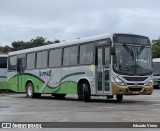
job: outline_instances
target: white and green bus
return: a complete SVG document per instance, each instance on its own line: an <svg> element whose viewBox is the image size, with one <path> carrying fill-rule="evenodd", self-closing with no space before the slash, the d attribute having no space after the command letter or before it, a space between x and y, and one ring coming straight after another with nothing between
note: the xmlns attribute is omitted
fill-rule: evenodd
<svg viewBox="0 0 160 131"><path fill-rule="evenodd" d="M0 91L5 90L7 90L7 59L8 55L4 54L0 54Z"/></svg>
<svg viewBox="0 0 160 131"><path fill-rule="evenodd" d="M8 84L11 90L18 92L26 92L27 97L39 97L43 94L51 94L56 97L63 97L67 94L77 94L79 99L86 101L89 101L91 96L107 96L108 98L113 97L115 94L118 101L120 101L123 99L123 95L137 95L142 94L148 95L152 94L153 88L152 73L153 75L152 66L151 45L148 37L137 35L132 34L112 33L81 39L78 39L74 41L60 43L49 45L33 48L17 51L9 53L8 64L8 72L7 76Z"/></svg>
<svg viewBox="0 0 160 131"><path fill-rule="evenodd" d="M154 58L153 61L153 78L154 86L155 88L159 88L160 86L160 58Z"/></svg>

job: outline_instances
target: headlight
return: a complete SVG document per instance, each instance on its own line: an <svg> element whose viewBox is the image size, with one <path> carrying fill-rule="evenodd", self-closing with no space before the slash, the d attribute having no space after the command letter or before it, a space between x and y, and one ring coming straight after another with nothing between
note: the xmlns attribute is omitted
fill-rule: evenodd
<svg viewBox="0 0 160 131"><path fill-rule="evenodd" d="M145 86L151 86L153 84L153 80L151 79L145 83Z"/></svg>
<svg viewBox="0 0 160 131"><path fill-rule="evenodd" d="M125 84L121 79L117 77L113 77L113 79L115 82L117 84L121 86L124 86Z"/></svg>

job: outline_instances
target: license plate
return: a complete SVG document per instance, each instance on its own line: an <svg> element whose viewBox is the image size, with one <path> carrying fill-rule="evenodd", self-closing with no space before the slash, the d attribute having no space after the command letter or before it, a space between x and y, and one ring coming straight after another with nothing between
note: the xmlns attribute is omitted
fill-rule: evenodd
<svg viewBox="0 0 160 131"><path fill-rule="evenodd" d="M133 92L133 94L139 94L139 92Z"/></svg>

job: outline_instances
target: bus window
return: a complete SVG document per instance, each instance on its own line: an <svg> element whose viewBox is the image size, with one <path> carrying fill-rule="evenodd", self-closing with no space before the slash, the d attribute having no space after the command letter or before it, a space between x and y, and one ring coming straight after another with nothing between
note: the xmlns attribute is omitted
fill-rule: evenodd
<svg viewBox="0 0 160 131"><path fill-rule="evenodd" d="M63 65L66 66L70 66L78 64L77 63L77 57L78 47L77 46L74 46L70 47L64 48L63 59Z"/></svg>
<svg viewBox="0 0 160 131"><path fill-rule="evenodd" d="M69 64L69 54L70 52L69 48L64 48L63 55L63 64L64 66L68 66Z"/></svg>
<svg viewBox="0 0 160 131"><path fill-rule="evenodd" d="M80 48L80 64L89 64L93 63L93 56L94 48L94 44L84 44L86 45L81 45Z"/></svg>
<svg viewBox="0 0 160 131"><path fill-rule="evenodd" d="M70 47L70 65L76 65L77 63L77 57L78 47L76 46L72 46L74 47Z"/></svg>
<svg viewBox="0 0 160 131"><path fill-rule="evenodd" d="M41 56L42 54L41 59L42 57L41 64L41 68L46 68L48 64L47 65L48 61L48 51L42 51L42 52Z"/></svg>
<svg viewBox="0 0 160 131"><path fill-rule="evenodd" d="M9 58L9 70L16 70L17 58L17 56L13 56Z"/></svg>
<svg viewBox="0 0 160 131"><path fill-rule="evenodd" d="M51 50L49 53L49 67L56 67L61 66L62 50L63 49L54 49L56 50Z"/></svg>
<svg viewBox="0 0 160 131"><path fill-rule="evenodd" d="M39 52L37 53L37 57L36 61L37 59L36 64L36 68L46 68L47 66L48 61L47 63L48 59L48 51L41 51L43 52Z"/></svg>
<svg viewBox="0 0 160 131"><path fill-rule="evenodd" d="M27 55L27 69L34 69L35 67L35 53L31 53Z"/></svg>
<svg viewBox="0 0 160 131"><path fill-rule="evenodd" d="M7 57L0 57L0 68L7 68Z"/></svg>

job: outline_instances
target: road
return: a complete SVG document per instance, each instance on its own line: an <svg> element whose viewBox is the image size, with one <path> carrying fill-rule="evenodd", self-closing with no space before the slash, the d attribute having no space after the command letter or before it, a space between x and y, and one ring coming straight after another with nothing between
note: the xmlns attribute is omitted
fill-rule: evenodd
<svg viewBox="0 0 160 131"><path fill-rule="evenodd" d="M91 102L86 103L82 101L77 101L77 96L73 95L68 95L64 100L56 99L48 95L43 95L41 98L37 99L25 98L25 94L7 93L0 93L0 122L8 122L6 121L13 122L160 122L160 90L156 89L152 95L124 96L123 102L117 103L115 99L108 100L104 97L93 97Z"/></svg>

